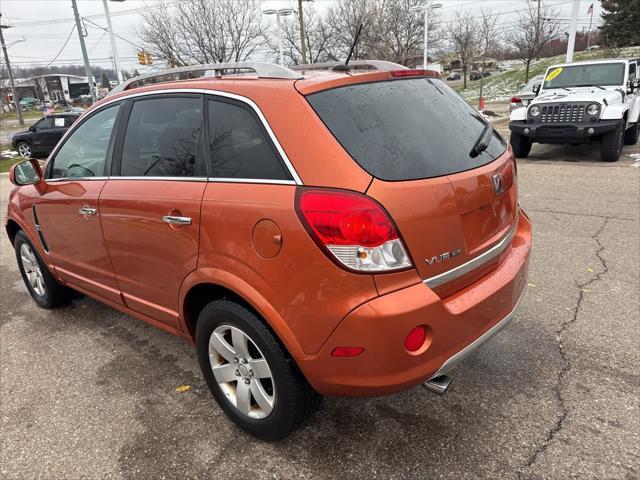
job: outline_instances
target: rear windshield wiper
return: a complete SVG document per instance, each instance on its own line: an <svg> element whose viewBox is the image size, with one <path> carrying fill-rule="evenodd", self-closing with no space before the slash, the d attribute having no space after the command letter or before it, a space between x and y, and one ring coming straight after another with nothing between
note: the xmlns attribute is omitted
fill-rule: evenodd
<svg viewBox="0 0 640 480"><path fill-rule="evenodd" d="M484 127L480 135L476 141L469 154L473 158L477 157L481 153L486 150L490 142L493 135L494 130L492 124L489 122L487 122Z"/></svg>

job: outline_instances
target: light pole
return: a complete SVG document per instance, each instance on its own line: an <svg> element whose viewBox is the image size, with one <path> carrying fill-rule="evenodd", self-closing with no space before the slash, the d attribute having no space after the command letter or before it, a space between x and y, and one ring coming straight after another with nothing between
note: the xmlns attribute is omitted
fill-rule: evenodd
<svg viewBox="0 0 640 480"><path fill-rule="evenodd" d="M573 62L573 58L575 42L579 9L579 0L574 0L573 4L570 28L566 57L566 63L570 63Z"/></svg>
<svg viewBox="0 0 640 480"><path fill-rule="evenodd" d="M3 34L3 30L10 28L8 25L4 25L0 24L0 42L4 55L5 61L7 66L8 74L12 90L14 103L16 106L16 110L18 117L20 125L24 125L24 121L20 104L17 94L10 62L7 51L7 46L6 46ZM0 12L0 17L2 15Z"/></svg>
<svg viewBox="0 0 640 480"><path fill-rule="evenodd" d="M71 0L73 10L75 19L76 27L79 37L82 54L89 88L92 99L92 103L96 103L96 95L93 81L93 77L90 66L84 38L82 25L78 11L77 7L76 0Z"/></svg>
<svg viewBox="0 0 640 480"><path fill-rule="evenodd" d="M290 16L294 11L290 8L281 8L279 9L268 9L263 11L264 14L269 15L276 14L276 19L278 34L279 56L279 64L282 65L283 63L283 54L282 33L280 17L283 16Z"/></svg>
<svg viewBox="0 0 640 480"><path fill-rule="evenodd" d="M123 81L122 74L119 68L118 61L118 56L116 46L115 38L114 34L107 0L103 0L103 4L110 36L110 40L114 66L116 72L118 83L122 83ZM110 0L109 1L122 2L125 0Z"/></svg>
<svg viewBox="0 0 640 480"><path fill-rule="evenodd" d="M443 7L441 3L436 3L432 4L427 0L421 5L417 5L410 8L413 10L424 10L424 42L423 47L424 49L423 54L424 58L423 65L424 70L427 70L428 60L428 17L429 9L435 9Z"/></svg>

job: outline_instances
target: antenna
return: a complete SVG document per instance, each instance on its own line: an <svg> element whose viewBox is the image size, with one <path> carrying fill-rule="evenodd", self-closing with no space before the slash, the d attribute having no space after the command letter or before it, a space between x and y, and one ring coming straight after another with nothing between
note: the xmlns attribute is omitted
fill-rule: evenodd
<svg viewBox="0 0 640 480"><path fill-rule="evenodd" d="M335 71L348 71L349 67L348 65L353 53L356 46L359 40L360 35L363 28L363 24L361 22L356 33L348 55L344 64L344 65L340 64L335 66L333 69Z"/></svg>

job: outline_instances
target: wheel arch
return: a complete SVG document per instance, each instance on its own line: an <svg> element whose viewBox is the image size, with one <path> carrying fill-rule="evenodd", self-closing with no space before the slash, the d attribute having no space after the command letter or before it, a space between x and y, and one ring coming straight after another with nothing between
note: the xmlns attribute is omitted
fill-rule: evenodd
<svg viewBox="0 0 640 480"><path fill-rule="evenodd" d="M304 355L304 351L286 322L264 297L250 285L238 277L225 271L211 268L197 270L191 273L183 283L180 292L180 316L184 333L193 340L195 340L195 330L198 315L204 306L215 299L228 299L237 302L254 312L280 340L291 356L295 357Z"/></svg>
<svg viewBox="0 0 640 480"><path fill-rule="evenodd" d="M18 232L24 229L20 226L14 219L10 218L7 221L5 226L7 234L12 245L14 245L15 237Z"/></svg>

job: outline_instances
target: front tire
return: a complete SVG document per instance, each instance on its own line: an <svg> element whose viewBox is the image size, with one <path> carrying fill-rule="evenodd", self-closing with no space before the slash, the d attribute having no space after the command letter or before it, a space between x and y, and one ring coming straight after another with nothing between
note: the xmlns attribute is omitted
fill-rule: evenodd
<svg viewBox="0 0 640 480"><path fill-rule="evenodd" d="M31 296L37 304L43 308L50 309L65 304L71 299L72 291L66 287L62 285L53 277L31 242L21 230L15 235L14 244L17 261L22 278Z"/></svg>
<svg viewBox="0 0 640 480"><path fill-rule="evenodd" d="M517 158L526 158L529 154L532 147L532 140L525 136L512 132L510 136L510 142L512 146L514 154Z"/></svg>
<svg viewBox="0 0 640 480"><path fill-rule="evenodd" d="M624 142L625 131L624 130L624 122L615 129L616 130L607 133L602 136L600 148L601 154L601 159L606 162L616 162L620 157Z"/></svg>
<svg viewBox="0 0 640 480"><path fill-rule="evenodd" d="M321 398L307 382L276 337L254 313L242 305L226 300L216 300L205 306L198 317L196 332L196 343L199 362L203 375L212 394L226 415L242 429L261 440L272 441L283 439L302 424L318 409Z"/></svg>
<svg viewBox="0 0 640 480"><path fill-rule="evenodd" d="M19 155L24 158L31 158L32 154L32 150L30 144L26 142L19 142L16 147Z"/></svg>
<svg viewBox="0 0 640 480"><path fill-rule="evenodd" d="M640 137L640 117L637 122L633 124L630 128L626 130L624 140L624 145L633 145L637 144Z"/></svg>

